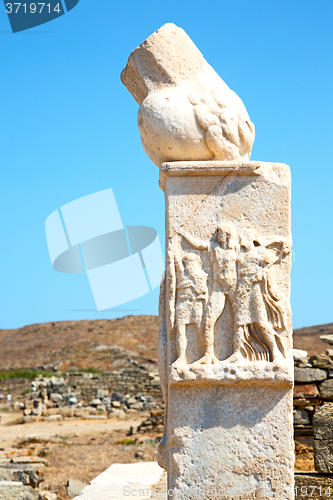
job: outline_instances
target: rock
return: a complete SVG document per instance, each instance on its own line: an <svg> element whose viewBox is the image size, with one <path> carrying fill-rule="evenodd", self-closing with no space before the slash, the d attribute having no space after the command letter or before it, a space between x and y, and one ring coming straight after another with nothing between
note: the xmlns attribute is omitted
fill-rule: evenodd
<svg viewBox="0 0 333 500"><path fill-rule="evenodd" d="M4 469L0 467L0 481L14 481L19 482L24 485L28 485L30 484L29 477L29 471L25 471L12 469Z"/></svg>
<svg viewBox="0 0 333 500"><path fill-rule="evenodd" d="M156 409L157 405L155 403L151 402L147 403L144 406L144 408L148 410L152 410Z"/></svg>
<svg viewBox="0 0 333 500"><path fill-rule="evenodd" d="M109 417L112 418L114 417L119 418L123 418L127 415L126 414L122 409L115 409L117 408L113 409L112 410L109 414Z"/></svg>
<svg viewBox="0 0 333 500"><path fill-rule="evenodd" d="M48 421L52 422L57 421L61 421L63 418L61 414L51 414L53 415L46 416L44 417L44 421Z"/></svg>
<svg viewBox="0 0 333 500"><path fill-rule="evenodd" d="M39 484L44 481L44 473L43 471L35 470L30 470L29 473L29 481L31 486L35 488L40 486L39 485Z"/></svg>
<svg viewBox="0 0 333 500"><path fill-rule="evenodd" d="M129 397L126 402L127 406L129 406L129 407L134 404L136 403L136 399L133 397Z"/></svg>
<svg viewBox="0 0 333 500"><path fill-rule="evenodd" d="M333 399L333 379L328 379L320 384L319 386L320 396L323 399Z"/></svg>
<svg viewBox="0 0 333 500"><path fill-rule="evenodd" d="M71 479L68 479L67 484L67 488L66 486L68 496L71 498L75 498L74 497L79 495L82 491L86 485L83 483L79 481Z"/></svg>
<svg viewBox="0 0 333 500"><path fill-rule="evenodd" d="M0 480L0 487L9 487L18 486L22 486L22 482L18 481L2 480Z"/></svg>
<svg viewBox="0 0 333 500"><path fill-rule="evenodd" d="M333 439L333 403L324 403L316 412L313 418L314 430L314 439L326 440Z"/></svg>
<svg viewBox="0 0 333 500"><path fill-rule="evenodd" d="M115 400L121 402L123 401L124 397L121 393L117 392L113 392L112 396L112 400Z"/></svg>
<svg viewBox="0 0 333 500"><path fill-rule="evenodd" d="M294 370L294 378L295 382L309 382L322 381L326 379L327 377L327 372L321 369L315 368L316 369L310 368L303 368L295 367Z"/></svg>
<svg viewBox="0 0 333 500"><path fill-rule="evenodd" d="M333 336L332 334L330 335L324 335L320 336L320 338L322 341L331 345L333 345Z"/></svg>
<svg viewBox="0 0 333 500"><path fill-rule="evenodd" d="M116 401L112 401L111 403L112 407L116 408L120 408L121 407L121 403L120 402L115 400Z"/></svg>
<svg viewBox="0 0 333 500"><path fill-rule="evenodd" d="M74 415L74 408L70 407L63 407L61 408L57 408L58 412L59 413L65 418L72 418Z"/></svg>
<svg viewBox="0 0 333 500"><path fill-rule="evenodd" d="M318 396L319 392L316 384L315 383L309 384L303 384L299 385L296 383L294 387L294 398L314 398Z"/></svg>
<svg viewBox="0 0 333 500"><path fill-rule="evenodd" d="M61 394L55 393L51 393L49 398L50 398L51 401L58 403L58 402L62 402L63 400L63 396Z"/></svg>
<svg viewBox="0 0 333 500"><path fill-rule="evenodd" d="M313 366L317 368L328 369L332 369L333 367L333 360L330 356L326 355L315 355L310 357L310 362L312 362Z"/></svg>
<svg viewBox="0 0 333 500"><path fill-rule="evenodd" d="M300 360L306 358L308 355L307 351L302 350L298 349L292 349L292 352L294 360Z"/></svg>
<svg viewBox="0 0 333 500"><path fill-rule="evenodd" d="M63 378L57 377L51 377L50 381L49 381L51 386L54 387L61 387L66 385L66 384Z"/></svg>
<svg viewBox="0 0 333 500"><path fill-rule="evenodd" d="M53 492L46 490L43 490L39 491L39 500L57 500L58 498L57 494Z"/></svg>
<svg viewBox="0 0 333 500"><path fill-rule="evenodd" d="M42 408L38 407L40 408L33 408L31 411L31 415L40 416L42 415Z"/></svg>
<svg viewBox="0 0 333 500"><path fill-rule="evenodd" d="M326 355L333 357L333 349L329 349L327 350L326 351Z"/></svg>
<svg viewBox="0 0 333 500"><path fill-rule="evenodd" d="M99 399L93 399L91 403L92 406L96 407L102 404L101 400Z"/></svg>
<svg viewBox="0 0 333 500"><path fill-rule="evenodd" d="M131 409L140 410L142 410L144 408L144 404L141 402L140 401L136 402L137 403L131 405Z"/></svg>
<svg viewBox="0 0 333 500"><path fill-rule="evenodd" d="M108 396L108 391L103 389L98 389L96 393L96 399L100 399L101 400L106 397Z"/></svg>
<svg viewBox="0 0 333 500"><path fill-rule="evenodd" d="M24 486L12 485L14 486L6 485L0 485L0 496L1 500L39 500L39 493L30 486Z"/></svg>
<svg viewBox="0 0 333 500"><path fill-rule="evenodd" d="M326 403L317 410L313 417L314 437L314 452L315 468L318 472L327 473L333 473L333 403Z"/></svg>
<svg viewBox="0 0 333 500"><path fill-rule="evenodd" d="M305 407L309 405L317 406L321 406L320 405L322 401L317 398L313 399L306 399L303 398L299 399L294 399L293 405L294 403L294 408L303 407L306 409Z"/></svg>
<svg viewBox="0 0 333 500"><path fill-rule="evenodd" d="M294 410L293 413L294 425L308 425L311 423L309 415L307 411L303 409L302 410L296 409L298 410Z"/></svg>
<svg viewBox="0 0 333 500"><path fill-rule="evenodd" d="M23 423L27 423L36 422L40 420L40 417L39 416L29 415L28 416L24 416L23 419Z"/></svg>
<svg viewBox="0 0 333 500"><path fill-rule="evenodd" d="M96 415L96 408L90 407L86 407L88 408L78 408L74 410L74 416L77 418L88 418L89 416Z"/></svg>
<svg viewBox="0 0 333 500"><path fill-rule="evenodd" d="M69 397L68 397L67 401L66 401L68 405L76 405L78 402L76 396L72 395Z"/></svg>

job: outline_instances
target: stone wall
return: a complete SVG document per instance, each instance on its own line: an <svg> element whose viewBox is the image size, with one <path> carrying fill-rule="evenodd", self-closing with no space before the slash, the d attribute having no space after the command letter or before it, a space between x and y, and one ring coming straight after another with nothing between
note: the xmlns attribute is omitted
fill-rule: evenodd
<svg viewBox="0 0 333 500"><path fill-rule="evenodd" d="M157 371L150 371L145 367L133 366L109 373L94 374L90 373L69 373L62 377L55 376L51 378L37 377L31 384L31 393L24 398L24 418L26 422L42 418L56 419L73 417L80 418L104 417L107 415L111 416L124 417L126 413L130 412L160 410L163 408L163 398Z"/></svg>
<svg viewBox="0 0 333 500"><path fill-rule="evenodd" d="M333 350L327 350L325 355L316 355L295 360L295 375L294 398L294 429L295 437L300 436L313 436L313 417L316 411L321 406L325 403L333 402Z"/></svg>
<svg viewBox="0 0 333 500"><path fill-rule="evenodd" d="M89 373L77 373L67 374L64 379L67 385L76 393L78 401L89 403L92 399L104 397L105 392L111 394L115 392L119 392L124 396L128 394L134 397L139 393L143 393L146 396L150 397L155 400L162 399L162 394L160 386L159 377L157 371L151 372L139 367L132 367L108 373L93 374Z"/></svg>

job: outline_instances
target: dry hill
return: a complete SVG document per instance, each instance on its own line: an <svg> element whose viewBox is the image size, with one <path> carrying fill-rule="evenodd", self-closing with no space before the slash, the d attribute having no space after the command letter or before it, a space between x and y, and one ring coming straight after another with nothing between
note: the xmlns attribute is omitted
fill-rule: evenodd
<svg viewBox="0 0 333 500"><path fill-rule="evenodd" d="M108 371L123 367L127 364L127 359L135 360L139 363L156 363L157 353L156 349L158 329L158 316L140 315L108 320L92 320L55 322L29 325L18 329L0 330L0 369L27 368L37 368L47 370L58 369L62 371L83 368L94 368L104 371Z"/></svg>
<svg viewBox="0 0 333 500"><path fill-rule="evenodd" d="M144 315L132 316L110 320L92 320L55 322L30 325L18 329L0 330L0 369L19 368L38 368L48 370L55 368L64 371L81 368L95 368L105 372L125 366L128 359L135 360L139 363L156 363L157 351L158 317ZM294 331L294 348L307 350L310 355L324 352L329 346L320 340L320 335L333 333L333 323L329 324L298 329Z"/></svg>

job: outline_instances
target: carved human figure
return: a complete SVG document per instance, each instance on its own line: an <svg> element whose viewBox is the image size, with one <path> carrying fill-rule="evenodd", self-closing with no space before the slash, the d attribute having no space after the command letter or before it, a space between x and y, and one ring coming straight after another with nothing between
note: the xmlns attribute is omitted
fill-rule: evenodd
<svg viewBox="0 0 333 500"><path fill-rule="evenodd" d="M186 336L186 326L190 324L194 324L197 330L198 336L202 343L202 333L204 312L204 308L207 302L208 294L207 280L208 276L202 269L200 256L193 253L186 253L181 260L175 256L175 265L177 277L176 312L176 332L177 352L178 358L173 364L177 366L186 363L186 347L187 343Z"/></svg>
<svg viewBox="0 0 333 500"><path fill-rule="evenodd" d="M237 260L237 270L238 278L233 303L235 325L234 344L234 353L227 361L235 362L245 358L250 359L263 359L260 354L272 362L282 361L285 355L284 344L275 329L284 329L283 311L278 303L281 297L273 288L268 272L269 268L284 258L290 251L290 245L283 239L276 236L269 239L261 237L253 230L247 230L245 236L242 240Z"/></svg>
<svg viewBox="0 0 333 500"><path fill-rule="evenodd" d="M221 223L217 229L217 241L211 240L203 241L196 238L185 232L180 233L187 241L191 245L195 248L201 250L207 250L210 252L212 269L212 290L208 301L204 326L204 334L203 338L204 348L204 356L195 363L199 364L211 364L219 362L218 358L214 355L214 327L217 320L223 312L226 302L227 297L232 307L234 302L234 295L237 283L237 269L236 267L239 245L236 231L233 225L229 223Z"/></svg>

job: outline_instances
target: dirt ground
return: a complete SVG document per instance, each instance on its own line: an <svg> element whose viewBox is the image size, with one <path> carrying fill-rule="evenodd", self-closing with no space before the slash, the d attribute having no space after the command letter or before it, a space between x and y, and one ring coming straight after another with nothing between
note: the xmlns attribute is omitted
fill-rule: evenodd
<svg viewBox="0 0 333 500"><path fill-rule="evenodd" d="M88 484L92 479L105 470L113 463L131 463L141 461L155 461L157 457L157 448L161 433L136 434L136 428L146 416L142 413L137 419L117 420L113 419L99 420L66 420L59 422L37 422L25 424L15 424L20 418L20 414L13 412L2 412L0 428L0 454L10 454L15 457L17 453L39 457L49 464L44 466L45 480L41 485L42 488L57 492L59 500L69 500L66 491L66 483L69 478ZM314 472L313 447L295 442L296 457L295 464L295 471Z"/></svg>
<svg viewBox="0 0 333 500"><path fill-rule="evenodd" d="M0 438L0 452L4 456L16 457L17 452L32 457L36 460L43 460L49 463L44 467L45 481L40 484L42 488L57 492L59 499L64 500L70 499L66 493L66 483L69 478L88 484L95 477L109 467L113 463L131 463L141 461L155 461L157 457L157 448L161 433L139 434L135 432L137 427L146 416L141 414L139 419L117 420L108 419L104 420L65 420L61 422L40 422L9 425L19 418L17 413L1 413ZM134 433L130 432L132 427Z"/></svg>

